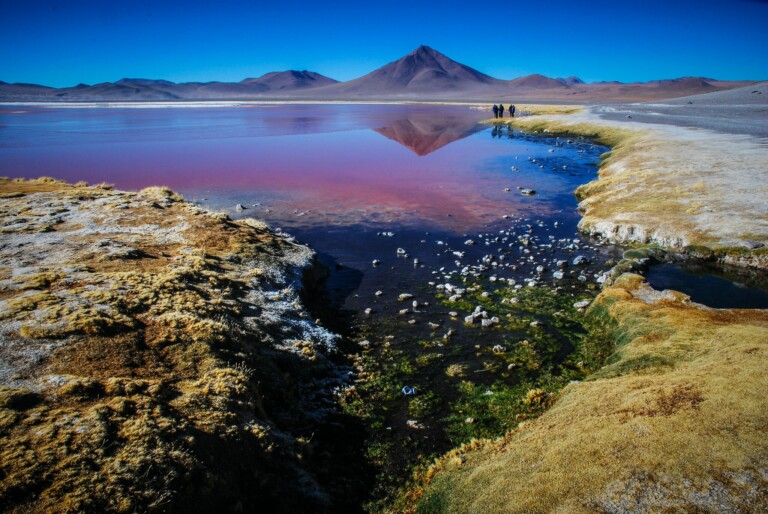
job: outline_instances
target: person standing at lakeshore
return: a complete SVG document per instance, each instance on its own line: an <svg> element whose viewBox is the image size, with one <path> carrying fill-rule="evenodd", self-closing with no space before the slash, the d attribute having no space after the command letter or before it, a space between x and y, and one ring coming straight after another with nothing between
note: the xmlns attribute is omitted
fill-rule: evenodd
<svg viewBox="0 0 768 514"><path fill-rule="evenodd" d="M516 108L515 105L511 105L509 109L510 115L512 117L514 117L515 112Z"/></svg>
<svg viewBox="0 0 768 514"><path fill-rule="evenodd" d="M494 114L494 118L498 118L498 113L499 109L497 105L495 103L492 108Z"/></svg>
<svg viewBox="0 0 768 514"><path fill-rule="evenodd" d="M500 104L499 107L499 118L503 118L504 114L505 106L504 108L503 104Z"/></svg>

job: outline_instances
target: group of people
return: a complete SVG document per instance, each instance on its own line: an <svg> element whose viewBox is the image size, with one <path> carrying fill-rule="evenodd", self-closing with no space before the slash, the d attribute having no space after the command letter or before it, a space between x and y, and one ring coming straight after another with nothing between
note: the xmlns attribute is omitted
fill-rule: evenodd
<svg viewBox="0 0 768 514"><path fill-rule="evenodd" d="M505 107L501 104L497 105L493 104L492 110L494 114L494 118L504 118ZM515 112L516 108L513 104L509 108L510 117L514 117Z"/></svg>

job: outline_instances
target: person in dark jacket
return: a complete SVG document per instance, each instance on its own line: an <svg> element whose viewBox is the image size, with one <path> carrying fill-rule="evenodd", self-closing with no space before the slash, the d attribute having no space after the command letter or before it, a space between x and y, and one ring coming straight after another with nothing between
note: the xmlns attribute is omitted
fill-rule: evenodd
<svg viewBox="0 0 768 514"><path fill-rule="evenodd" d="M500 103L499 108L499 118L503 118L504 114L505 108L502 103L501 105Z"/></svg>
<svg viewBox="0 0 768 514"><path fill-rule="evenodd" d="M498 118L498 107L495 103L492 108L492 110L494 114L494 118Z"/></svg>
<svg viewBox="0 0 768 514"><path fill-rule="evenodd" d="M511 118L512 117L514 117L515 112L516 108L515 105L511 105L509 110Z"/></svg>

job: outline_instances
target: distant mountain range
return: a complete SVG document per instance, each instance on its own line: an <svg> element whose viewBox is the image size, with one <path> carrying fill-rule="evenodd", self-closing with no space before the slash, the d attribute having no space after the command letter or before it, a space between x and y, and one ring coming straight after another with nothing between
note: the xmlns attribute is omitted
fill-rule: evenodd
<svg viewBox="0 0 768 514"><path fill-rule="evenodd" d="M592 101L637 101L665 99L730 89L750 84L754 81L722 81L699 77L690 77L634 83L606 82L586 83L577 77L553 78L535 74L508 80L497 79L455 61L427 46L421 46L405 56L357 79L341 82L311 71L289 71L268 73L258 78L248 78L240 82L194 82L178 83L162 80L140 79L124 79L92 85L81 84L67 88L54 88L32 84L0 82L0 101L162 101L185 100L310 100L462 100L495 101L552 100L581 102Z"/></svg>

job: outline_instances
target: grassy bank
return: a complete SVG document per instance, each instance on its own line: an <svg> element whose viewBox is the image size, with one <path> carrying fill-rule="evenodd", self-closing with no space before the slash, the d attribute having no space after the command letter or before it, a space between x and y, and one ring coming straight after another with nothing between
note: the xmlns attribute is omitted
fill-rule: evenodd
<svg viewBox="0 0 768 514"><path fill-rule="evenodd" d="M585 136L612 148L603 157L599 172L599 179L579 187L576 191L583 217L579 225L580 230L621 244L655 244L681 252L691 248L705 249L712 257L728 263L764 269L768 266L768 214L765 209L766 193L763 171L768 165L768 153L759 143L738 137L671 127L650 126L646 128L637 124L605 121L571 106L524 106L518 109L531 115L502 120L489 120L488 123L505 123L524 130L566 137Z"/></svg>
<svg viewBox="0 0 768 514"><path fill-rule="evenodd" d="M201 512L220 511L321 512L333 506L355 505L365 475L355 455L345 454L349 441L334 446L345 419L326 406L334 402L329 390L338 372L325 356L332 354L336 338L311 322L296 293L302 269L311 264L313 252L251 220L235 221L185 202L165 188L151 188L138 193L114 191L107 186L70 185L50 179L19 181L0 179L0 337L0 510L18 512ZM355 441L353 429L344 436Z"/></svg>
<svg viewBox="0 0 768 514"><path fill-rule="evenodd" d="M768 311L717 311L688 304L683 294L654 292L636 275L626 274L597 298L588 314L609 328L618 347L606 366L586 380L566 387L553 407L536 420L521 425L500 440L479 442L452 452L440 459L425 476L425 491L414 490L416 512L661 512L761 512L768 508L768 483L766 479L768 452L765 431L768 424L768 379L764 372L768 360Z"/></svg>

